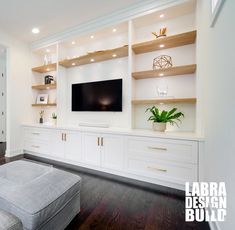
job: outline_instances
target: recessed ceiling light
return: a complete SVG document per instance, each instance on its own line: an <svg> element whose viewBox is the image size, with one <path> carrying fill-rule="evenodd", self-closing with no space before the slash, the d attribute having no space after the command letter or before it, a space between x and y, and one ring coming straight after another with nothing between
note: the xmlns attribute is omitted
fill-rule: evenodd
<svg viewBox="0 0 235 230"><path fill-rule="evenodd" d="M115 28L114 27L112 31L115 32L118 30Z"/></svg>
<svg viewBox="0 0 235 230"><path fill-rule="evenodd" d="M159 18L160 16L160 18L164 18L165 15L164 14L160 14Z"/></svg>
<svg viewBox="0 0 235 230"><path fill-rule="evenodd" d="M94 37L94 35L91 35L90 38L93 39Z"/></svg>
<svg viewBox="0 0 235 230"><path fill-rule="evenodd" d="M92 62L96 61L92 58L92 59L89 60Z"/></svg>
<svg viewBox="0 0 235 230"><path fill-rule="evenodd" d="M117 57L117 55L115 54L113 54L112 57Z"/></svg>
<svg viewBox="0 0 235 230"><path fill-rule="evenodd" d="M40 33L40 32L39 28L33 28L32 31L32 33L36 34Z"/></svg>
<svg viewBox="0 0 235 230"><path fill-rule="evenodd" d="M160 73L159 76L164 76L164 74L162 73Z"/></svg>
<svg viewBox="0 0 235 230"><path fill-rule="evenodd" d="M163 48L166 46L163 44L162 44L158 47Z"/></svg>
<svg viewBox="0 0 235 230"><path fill-rule="evenodd" d="M72 66L75 66L75 63L72 63Z"/></svg>
<svg viewBox="0 0 235 230"><path fill-rule="evenodd" d="M49 53L50 51L50 49L46 49L46 52Z"/></svg>
<svg viewBox="0 0 235 230"><path fill-rule="evenodd" d="M72 41L72 45L75 45L77 43L74 41Z"/></svg>

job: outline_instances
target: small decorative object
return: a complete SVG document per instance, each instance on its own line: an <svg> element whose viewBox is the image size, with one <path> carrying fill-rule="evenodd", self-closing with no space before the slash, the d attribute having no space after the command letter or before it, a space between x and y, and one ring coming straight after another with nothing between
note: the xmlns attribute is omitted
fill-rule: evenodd
<svg viewBox="0 0 235 230"><path fill-rule="evenodd" d="M157 88L157 93L159 97L166 97L168 94L168 85L161 84L163 85L159 85Z"/></svg>
<svg viewBox="0 0 235 230"><path fill-rule="evenodd" d="M166 124L169 123L172 125L176 124L178 126L177 122L175 121L179 121L181 122L179 118L184 116L185 115L181 112L176 112L177 110L177 108L173 108L173 109L169 111L164 111L166 110L161 111L155 106L149 108L148 109L147 107L146 112L148 111L151 112L152 115L148 118L148 121L153 121L153 130L155 131L164 132L166 129Z"/></svg>
<svg viewBox="0 0 235 230"><path fill-rule="evenodd" d="M166 35L167 29L168 28L164 27L160 29L159 34L155 33L157 32L152 32L152 34L157 38L155 39L159 38L167 36Z"/></svg>
<svg viewBox="0 0 235 230"><path fill-rule="evenodd" d="M37 104L47 104L48 102L48 94L39 94L37 97L36 105Z"/></svg>
<svg viewBox="0 0 235 230"><path fill-rule="evenodd" d="M48 58L46 54L44 57L44 65L48 65Z"/></svg>
<svg viewBox="0 0 235 230"><path fill-rule="evenodd" d="M53 125L55 125L56 127L57 123L57 115L54 113L52 113L52 119Z"/></svg>
<svg viewBox="0 0 235 230"><path fill-rule="evenodd" d="M52 82L53 80L54 82L54 77L50 75L46 75L48 76L45 76L44 80L45 84L51 84Z"/></svg>
<svg viewBox="0 0 235 230"><path fill-rule="evenodd" d="M159 56L155 58L154 57L153 64L153 70L164 68L168 68L172 67L172 60L171 56L165 55L161 55Z"/></svg>
<svg viewBox="0 0 235 230"><path fill-rule="evenodd" d="M39 115L40 115L39 123L43 124L41 123L43 123L43 119L44 111L42 111L44 110L40 111Z"/></svg>

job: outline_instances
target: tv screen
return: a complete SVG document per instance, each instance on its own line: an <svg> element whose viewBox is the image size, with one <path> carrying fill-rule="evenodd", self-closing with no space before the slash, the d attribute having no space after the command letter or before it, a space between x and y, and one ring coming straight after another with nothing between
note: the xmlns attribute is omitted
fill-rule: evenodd
<svg viewBox="0 0 235 230"><path fill-rule="evenodd" d="M72 84L72 111L114 111L119 112L117 111L122 111L122 79L118 79L114 80L111 80L95 82L84 83L76 84Z"/></svg>

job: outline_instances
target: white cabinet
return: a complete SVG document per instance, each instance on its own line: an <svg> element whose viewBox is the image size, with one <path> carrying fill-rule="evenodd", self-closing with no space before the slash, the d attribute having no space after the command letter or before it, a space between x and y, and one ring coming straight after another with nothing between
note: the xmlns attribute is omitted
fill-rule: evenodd
<svg viewBox="0 0 235 230"><path fill-rule="evenodd" d="M100 150L100 139L99 134L95 133L84 133L83 136L83 159L85 163L97 166L101 165L100 164L101 159Z"/></svg>
<svg viewBox="0 0 235 230"><path fill-rule="evenodd" d="M123 169L124 161L124 140L123 136L115 135L103 135L101 140L102 150L102 167L112 169L119 170Z"/></svg>
<svg viewBox="0 0 235 230"><path fill-rule="evenodd" d="M123 137L118 135L107 134L91 133L84 133L83 136L83 154L84 162L93 165L111 169L122 169L123 167L123 158L124 160L123 154L124 150L123 149Z"/></svg>
<svg viewBox="0 0 235 230"><path fill-rule="evenodd" d="M64 140L64 134L62 130L52 130L50 134L50 143L51 149L50 154L56 157L63 158L64 158L65 143Z"/></svg>

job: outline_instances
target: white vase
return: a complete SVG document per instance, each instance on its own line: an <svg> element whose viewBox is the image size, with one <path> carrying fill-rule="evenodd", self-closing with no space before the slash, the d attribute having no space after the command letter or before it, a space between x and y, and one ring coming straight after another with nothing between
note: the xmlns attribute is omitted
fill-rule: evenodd
<svg viewBox="0 0 235 230"><path fill-rule="evenodd" d="M166 123L160 122L153 122L153 130L155 131L164 132L166 129Z"/></svg>
<svg viewBox="0 0 235 230"><path fill-rule="evenodd" d="M57 119L53 119L52 117L52 123L55 127L57 124Z"/></svg>

